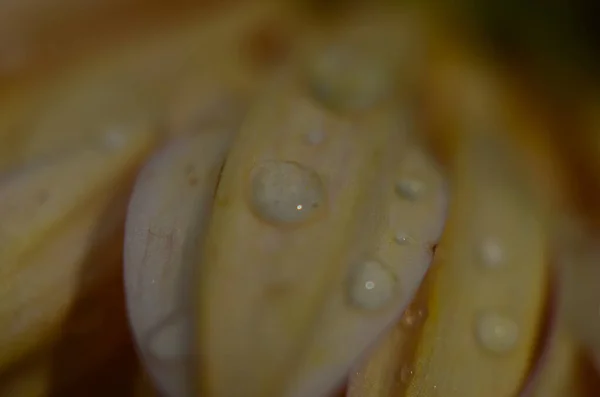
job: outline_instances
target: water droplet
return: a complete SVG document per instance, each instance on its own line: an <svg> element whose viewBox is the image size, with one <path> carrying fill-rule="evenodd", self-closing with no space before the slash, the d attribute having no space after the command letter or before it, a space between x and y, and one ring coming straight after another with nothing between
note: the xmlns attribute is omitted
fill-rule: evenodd
<svg viewBox="0 0 600 397"><path fill-rule="evenodd" d="M322 143L324 141L325 137L325 132L320 129L315 129L313 130L312 130L306 134L306 141L311 145L318 145Z"/></svg>
<svg viewBox="0 0 600 397"><path fill-rule="evenodd" d="M392 297L395 291L396 285L396 277L378 261L371 260L362 263L352 272L349 288L349 292L350 298L353 304L364 309L373 310L378 309L385 305Z"/></svg>
<svg viewBox="0 0 600 397"><path fill-rule="evenodd" d="M251 204L258 216L269 222L279 224L305 222L325 206L325 191L321 180L317 173L295 162L268 161L258 166L253 170L251 186Z"/></svg>
<svg viewBox="0 0 600 397"><path fill-rule="evenodd" d="M411 243L412 241L411 237L407 235L408 234L401 232L397 232L394 238L394 239L397 244L402 245L406 245Z"/></svg>
<svg viewBox="0 0 600 397"><path fill-rule="evenodd" d="M422 323L425 318L426 314L425 310L419 308L415 309L410 307L406 309L401 319L401 325L407 328L412 328Z"/></svg>
<svg viewBox="0 0 600 397"><path fill-rule="evenodd" d="M366 108L372 106L389 93L390 77L384 62L371 56L359 54L347 48L337 47L330 49L316 58L309 68L310 78L310 84L317 98L331 106L352 109Z"/></svg>
<svg viewBox="0 0 600 397"><path fill-rule="evenodd" d="M502 265L504 258L503 252L502 248L498 242L492 239L485 239L481 245L480 250L480 256L483 263L486 267L494 268Z"/></svg>
<svg viewBox="0 0 600 397"><path fill-rule="evenodd" d="M511 350L517 343L519 335L519 327L513 320L498 313L486 313L478 316L476 323L476 336L481 345L491 352L498 353L505 353Z"/></svg>
<svg viewBox="0 0 600 397"><path fill-rule="evenodd" d="M149 340L149 353L158 359L163 360L168 360L179 359L187 353L188 345L187 347L188 335L184 322L178 319L166 323L159 328Z"/></svg>
<svg viewBox="0 0 600 397"><path fill-rule="evenodd" d="M411 200L416 200L422 193L424 189L424 185L420 181L412 180L402 180L397 183L395 187L396 193L405 199Z"/></svg>
<svg viewBox="0 0 600 397"><path fill-rule="evenodd" d="M107 147L111 149L116 149L120 148L124 145L126 140L126 136L124 132L119 129L115 128L110 130L105 133L104 137L104 141Z"/></svg>
<svg viewBox="0 0 600 397"><path fill-rule="evenodd" d="M408 365L403 365L400 370L400 379L402 383L407 384L413 376L414 372L411 367L407 366Z"/></svg>

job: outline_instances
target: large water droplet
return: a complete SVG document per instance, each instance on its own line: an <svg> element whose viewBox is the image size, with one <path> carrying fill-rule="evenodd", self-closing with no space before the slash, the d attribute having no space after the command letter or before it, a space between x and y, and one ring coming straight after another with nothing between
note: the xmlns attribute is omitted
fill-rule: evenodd
<svg viewBox="0 0 600 397"><path fill-rule="evenodd" d="M321 180L316 172L294 162L269 161L259 165L253 170L251 178L251 205L259 217L271 223L282 224L305 222L325 206L325 191Z"/></svg>
<svg viewBox="0 0 600 397"><path fill-rule="evenodd" d="M483 347L492 352L497 353L505 353L513 349L517 342L519 337L519 327L512 319L497 313L489 312L491 313L485 313L479 316L476 321L476 337Z"/></svg>
<svg viewBox="0 0 600 397"><path fill-rule="evenodd" d="M356 267L350 277L349 290L350 301L356 306L364 309L373 310L383 307L393 296L395 292L397 281L394 275L378 261L371 260L362 263Z"/></svg>

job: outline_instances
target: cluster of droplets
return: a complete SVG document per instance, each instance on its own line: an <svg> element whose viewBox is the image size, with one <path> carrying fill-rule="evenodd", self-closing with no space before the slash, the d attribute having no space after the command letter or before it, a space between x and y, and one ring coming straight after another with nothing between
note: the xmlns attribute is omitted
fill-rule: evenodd
<svg viewBox="0 0 600 397"><path fill-rule="evenodd" d="M406 309L400 321L400 325L404 331L409 332L422 326L426 319L427 315L427 311L414 303ZM411 364L406 364L406 363L401 366L399 374L399 381L403 384L408 384L414 375L415 370Z"/></svg>
<svg viewBox="0 0 600 397"><path fill-rule="evenodd" d="M425 319L427 314L425 310L421 308L417 308L409 307L405 311L401 320L401 326L405 329L412 329L421 325Z"/></svg>
<svg viewBox="0 0 600 397"><path fill-rule="evenodd" d="M250 175L250 205L253 213L262 221L275 226L296 226L317 220L326 209L328 202L327 187L317 171L298 162L277 160L267 160L256 165ZM386 307L398 293L399 281L398 276L385 262L373 257L368 257L351 266L346 285L346 295L350 304L358 310L376 311ZM373 74L373 78L365 78L369 73L346 73L338 85L332 83L331 70L333 61L327 58L314 73L327 74L328 78L319 78L315 80L329 82L327 87L315 87L316 95L329 104L339 98L339 91L344 91L344 98L366 95L368 101L354 100L336 104L344 108L363 108L385 96L377 65L367 65L369 70ZM426 191L426 184L419 178L402 177L391 185L396 199L410 205L420 201ZM327 142L328 135L322 126L313 127L303 133L302 142L309 147L317 147ZM423 309L408 309L402 318L402 326L406 328L417 328L425 320L426 314ZM395 249L404 250L416 244L418 239L403 230L399 230L392 234ZM403 366L400 376L402 382L406 384L413 375L413 367ZM353 67L351 63L343 67Z"/></svg>
<svg viewBox="0 0 600 397"><path fill-rule="evenodd" d="M478 341L481 345L489 351L498 354L508 353L514 348L518 341L519 333L519 326L510 317L495 311L490 310L482 312L478 315L475 321L475 334ZM505 264L504 251L499 242L493 238L483 239L479 246L479 253L478 257L481 264L487 268L496 270Z"/></svg>
<svg viewBox="0 0 600 397"><path fill-rule="evenodd" d="M253 212L261 219L270 224L285 226L292 226L305 223L315 218L326 206L327 199L326 188L321 178L317 172L297 162L272 160L259 163L251 173L250 201ZM397 283L396 275L381 262L374 259L367 259L353 268L348 288L349 297L354 306L369 310L382 308L394 295ZM416 201L425 189L421 181L401 179L396 185L395 190L401 200ZM306 135L306 142L311 145L317 145L325 141L325 133L321 130L311 130ZM411 244L414 240L405 232L398 232L395 237L396 244L404 246Z"/></svg>
<svg viewBox="0 0 600 397"><path fill-rule="evenodd" d="M255 166L251 176L251 206L255 214L265 221L272 224L293 226L313 219L324 209L326 202L326 190L317 172L296 162L284 161L268 161ZM338 48L338 51L328 51L314 62L309 72L314 95L320 102L331 105L333 101L338 108L350 109L361 108L371 105L384 96L383 73L379 64L346 62L347 53ZM349 285L350 299L354 305L366 309L376 309L386 304L393 295L397 284L395 275L377 260L367 260L354 268ZM326 140L326 132L321 128L312 128L305 134L304 141L307 145L314 146L320 145ZM410 242L410 238L398 235L399 244L406 244ZM405 188L406 192L419 188L418 183L414 185L409 183ZM412 197L419 193L414 191Z"/></svg>
<svg viewBox="0 0 600 397"><path fill-rule="evenodd" d="M387 302L393 298L398 280L396 275L383 263L377 260L368 260L356 267L351 278L349 294L354 305L363 309L374 310L385 306ZM402 200L414 201L418 199L424 190L423 184L416 180L402 179L394 186L398 197ZM410 245L413 241L412 237L403 231L398 231L394 237L395 242L401 246L405 246Z"/></svg>

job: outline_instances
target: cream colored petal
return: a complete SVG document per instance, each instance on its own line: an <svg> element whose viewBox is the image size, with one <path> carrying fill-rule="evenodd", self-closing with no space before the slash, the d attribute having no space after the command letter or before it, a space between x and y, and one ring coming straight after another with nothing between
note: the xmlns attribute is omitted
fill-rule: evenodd
<svg viewBox="0 0 600 397"><path fill-rule="evenodd" d="M205 234L220 170L222 166L233 135L230 129L221 128L176 139L152 158L139 175L129 207L125 241L125 280L130 321L138 345L150 373L161 390L168 396L191 396L192 377L191 354L193 337L192 332L192 298L194 263L196 242Z"/></svg>

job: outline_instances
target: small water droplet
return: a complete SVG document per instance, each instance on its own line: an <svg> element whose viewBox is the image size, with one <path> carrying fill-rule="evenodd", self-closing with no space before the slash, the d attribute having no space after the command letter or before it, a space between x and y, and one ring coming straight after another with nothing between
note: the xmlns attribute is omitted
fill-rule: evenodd
<svg viewBox="0 0 600 397"><path fill-rule="evenodd" d="M372 56L359 54L347 48L336 47L329 49L316 58L310 66L310 84L316 97L331 106L349 109L360 109L372 106L389 93L390 77L384 62Z"/></svg>
<svg viewBox="0 0 600 397"><path fill-rule="evenodd" d="M49 191L44 189L45 190L41 190L37 195L37 201L39 205L43 205L44 204L48 201L50 197L50 193Z"/></svg>
<svg viewBox="0 0 600 397"><path fill-rule="evenodd" d="M178 319L166 323L156 331L154 335L150 338L148 346L150 354L160 360L168 360L179 359L187 353L188 346L186 346L188 335L184 322Z"/></svg>
<svg viewBox="0 0 600 397"><path fill-rule="evenodd" d="M394 275L379 262L374 260L370 260L362 263L355 269L351 275L349 290L350 299L353 304L364 309L373 310L378 309L385 305L392 297L395 291L396 285L396 279Z"/></svg>
<svg viewBox="0 0 600 397"><path fill-rule="evenodd" d="M425 310L418 308L414 308L408 307L410 308L406 309L401 319L401 325L406 328L412 328L422 323L425 318L426 314Z"/></svg>
<svg viewBox="0 0 600 397"><path fill-rule="evenodd" d="M497 353L505 353L514 348L518 340L519 334L519 327L512 319L497 313L490 312L480 315L476 321L476 337L483 347L492 352Z"/></svg>
<svg viewBox="0 0 600 397"><path fill-rule="evenodd" d="M419 181L405 179L407 180L402 180L397 183L395 187L396 193L400 196L405 199L411 200L416 200L422 193L424 189L424 185Z"/></svg>
<svg viewBox="0 0 600 397"><path fill-rule="evenodd" d="M481 245L480 250L480 256L483 264L487 267L494 268L502 265L504 259L503 250L499 243L492 239L485 239Z"/></svg>
<svg viewBox="0 0 600 397"><path fill-rule="evenodd" d="M111 129L105 133L104 138L105 143L108 148L112 149L116 149L120 148L124 145L126 140L126 136L124 132L119 129Z"/></svg>
<svg viewBox="0 0 600 397"><path fill-rule="evenodd" d="M325 191L321 180L317 173L297 163L293 162L268 161L259 165L253 170L251 184L251 205L259 217L271 223L282 224L305 222L325 206Z"/></svg>
<svg viewBox="0 0 600 397"><path fill-rule="evenodd" d="M394 238L394 239L397 244L402 245L407 245L411 243L412 241L411 237L406 234L407 233L401 232L397 232Z"/></svg>
<svg viewBox="0 0 600 397"><path fill-rule="evenodd" d="M407 366L408 365L403 365L400 370L400 379L403 384L407 384L411 379L414 373L414 372L411 367Z"/></svg>
<svg viewBox="0 0 600 397"><path fill-rule="evenodd" d="M306 141L311 145L318 145L322 143L324 141L325 137L325 132L320 129L315 129L313 130L312 130L306 134Z"/></svg>

